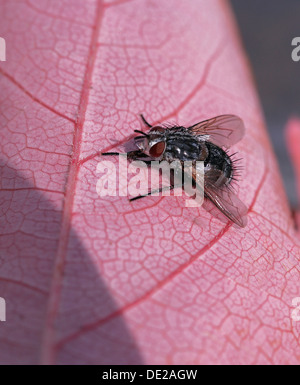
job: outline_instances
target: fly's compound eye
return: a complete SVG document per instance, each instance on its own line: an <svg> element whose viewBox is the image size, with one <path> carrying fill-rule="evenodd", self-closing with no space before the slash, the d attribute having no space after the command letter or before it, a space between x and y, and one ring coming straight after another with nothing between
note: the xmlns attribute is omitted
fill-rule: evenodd
<svg viewBox="0 0 300 385"><path fill-rule="evenodd" d="M164 152L166 147L166 143L163 141L162 141L155 144L150 148L149 153L151 157L155 158L159 158Z"/></svg>

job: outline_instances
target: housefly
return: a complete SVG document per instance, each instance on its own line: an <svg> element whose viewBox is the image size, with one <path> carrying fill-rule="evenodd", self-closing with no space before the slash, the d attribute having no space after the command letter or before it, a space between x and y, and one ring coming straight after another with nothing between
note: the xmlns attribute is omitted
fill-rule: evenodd
<svg viewBox="0 0 300 385"><path fill-rule="evenodd" d="M204 208L213 215L222 220L230 221L244 228L247 224L247 208L236 195L233 190L232 183L236 180L238 167L232 155L227 152L227 149L241 140L245 132L244 122L238 117L234 115L222 115L195 124L187 128L182 126L171 126L157 125L153 126L147 122L145 118L141 115L142 120L149 130L145 132L137 130L133 132L140 134L134 138L137 149L127 153L128 158L132 160L142 160L147 162L156 161L166 161L170 163L176 160L193 162L200 161L204 161L204 195L205 199ZM131 201L142 198L150 194L134 197ZM110 152L101 155L117 155L120 153L114 153ZM175 184L171 182L170 189L176 188Z"/></svg>

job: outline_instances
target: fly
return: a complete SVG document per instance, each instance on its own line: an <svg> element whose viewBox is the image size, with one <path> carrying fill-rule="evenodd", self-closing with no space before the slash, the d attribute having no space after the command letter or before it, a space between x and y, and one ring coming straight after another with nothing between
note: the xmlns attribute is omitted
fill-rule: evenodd
<svg viewBox="0 0 300 385"><path fill-rule="evenodd" d="M228 154L227 149L241 140L245 133L245 127L242 119L234 115L221 115L208 120L203 121L187 128L183 126L167 126L157 125L153 126L147 122L143 115L141 115L144 124L149 129L146 133L139 130L133 131L139 135L134 138L137 150L131 151L127 153L128 158L132 160L142 160L146 162L157 161L166 161L170 163L176 160L183 161L204 161L204 195L205 199L204 208L212 214L220 219L227 219L241 227L246 227L247 223L247 208L234 193L232 186L232 182L236 180L238 167L233 157ZM132 198L131 201L139 199L152 194L149 191L149 194ZM119 155L119 153L109 152L101 155ZM173 180L169 188L173 189L176 187Z"/></svg>

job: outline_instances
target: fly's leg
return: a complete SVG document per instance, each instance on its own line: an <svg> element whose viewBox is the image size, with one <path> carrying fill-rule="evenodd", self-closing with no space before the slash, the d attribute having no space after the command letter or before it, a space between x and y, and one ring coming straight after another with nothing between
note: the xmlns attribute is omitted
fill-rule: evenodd
<svg viewBox="0 0 300 385"><path fill-rule="evenodd" d="M109 156L122 155L121 153L113 152L109 152L105 153L101 153L101 155L105 156Z"/></svg>
<svg viewBox="0 0 300 385"><path fill-rule="evenodd" d="M178 187L181 187L181 185L175 184L175 176L174 171L175 170L171 169L170 178L170 186L160 188L149 192L148 194L135 197L130 199L130 202L143 198L149 196L153 194L160 193L164 191L171 191Z"/></svg>
<svg viewBox="0 0 300 385"><path fill-rule="evenodd" d="M170 191L174 189L179 186L172 185L170 186L151 191L145 195L143 195L132 198L129 200L130 202L141 199L148 196L153 195L151 194L161 193L161 192L170 190Z"/></svg>
<svg viewBox="0 0 300 385"><path fill-rule="evenodd" d="M135 150L137 151L131 151L127 153L123 153L113 152L102 153L101 155L106 156L126 155L127 154L128 159L137 160L142 160L145 158L149 158L149 156L148 156L139 150Z"/></svg>

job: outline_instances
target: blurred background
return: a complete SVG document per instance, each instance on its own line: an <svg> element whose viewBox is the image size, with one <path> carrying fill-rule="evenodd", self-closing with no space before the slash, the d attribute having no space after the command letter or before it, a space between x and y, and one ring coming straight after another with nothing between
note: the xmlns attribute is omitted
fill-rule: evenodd
<svg viewBox="0 0 300 385"><path fill-rule="evenodd" d="M284 134L284 128L287 121L291 116L300 116L300 62L294 62L291 57L293 48L291 44L294 37L300 36L300 0L230 0L238 22L246 50L251 63L267 122L269 131L278 160L290 202L294 209L298 204L294 175L287 149Z"/></svg>

